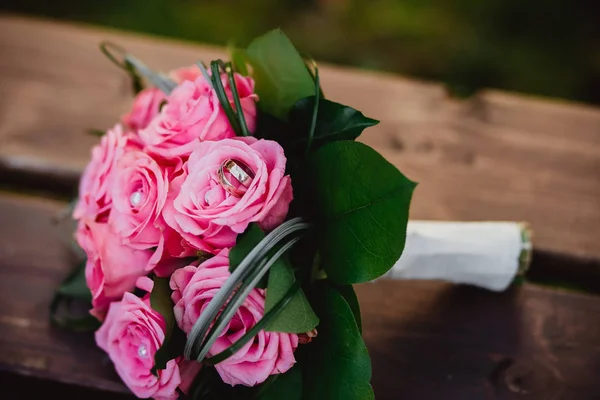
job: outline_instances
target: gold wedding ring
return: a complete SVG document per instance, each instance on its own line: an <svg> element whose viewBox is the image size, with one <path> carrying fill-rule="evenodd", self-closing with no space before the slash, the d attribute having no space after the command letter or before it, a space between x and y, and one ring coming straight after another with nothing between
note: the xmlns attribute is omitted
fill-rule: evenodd
<svg viewBox="0 0 600 400"><path fill-rule="evenodd" d="M231 183L224 173L226 169L243 187L248 188L254 178L255 174L249 166L240 160L228 159L221 164L218 173L219 181L227 192L237 197L241 197L245 194L246 190L241 190Z"/></svg>

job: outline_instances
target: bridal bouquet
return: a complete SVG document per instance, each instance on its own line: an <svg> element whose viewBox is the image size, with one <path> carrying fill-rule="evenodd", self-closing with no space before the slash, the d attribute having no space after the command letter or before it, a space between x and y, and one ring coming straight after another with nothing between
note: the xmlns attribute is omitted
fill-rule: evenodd
<svg viewBox="0 0 600 400"><path fill-rule="evenodd" d="M326 99L320 86L317 65L301 57L284 33L276 30L254 40L246 49L232 49L230 61L217 60L162 73L154 72L134 57L112 45L101 46L108 56L131 75L136 95L132 107L113 128L103 132L82 177L73 216L77 222L76 239L87 260L59 288L52 309L55 323L85 328L90 318L74 318L59 311L64 300L90 300L97 345L109 355L119 376L137 397L164 399L373 399L370 358L361 336L361 315L352 284L371 281L387 273L400 257L405 244L410 200L415 185L373 149L355 140L363 130L378 123L352 108Z"/></svg>

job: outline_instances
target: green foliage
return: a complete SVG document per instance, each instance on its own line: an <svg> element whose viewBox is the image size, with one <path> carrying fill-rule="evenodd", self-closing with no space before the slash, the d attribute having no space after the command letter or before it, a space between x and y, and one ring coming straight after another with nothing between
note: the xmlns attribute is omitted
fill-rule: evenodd
<svg viewBox="0 0 600 400"><path fill-rule="evenodd" d="M50 305L50 321L54 325L76 331L92 331L97 329L100 325L99 321L87 312L91 307L92 294L86 284L85 273L85 262L80 262L65 279L56 291Z"/></svg>
<svg viewBox="0 0 600 400"><path fill-rule="evenodd" d="M248 47L246 54L247 60L253 69L253 74L256 84L255 90L260 99L259 106L262 111L282 119L286 118L291 108L297 101L314 93L314 85L312 77L294 46L281 30L274 30L254 40Z"/></svg>
<svg viewBox="0 0 600 400"><path fill-rule="evenodd" d="M186 396L180 396L179 400L246 400L254 398L253 396L255 388L238 385L234 386L224 383L214 367L205 365L194 379L190 387Z"/></svg>
<svg viewBox="0 0 600 400"><path fill-rule="evenodd" d="M244 49L240 49L233 46L230 46L228 50L233 68L235 72L242 74L240 75L248 76L250 73L248 69L246 52Z"/></svg>
<svg viewBox="0 0 600 400"><path fill-rule="evenodd" d="M360 305L356 294L352 285L338 285L334 286L341 296L345 299L349 306L355 318L359 331L362 333L362 321L360 309Z"/></svg>
<svg viewBox="0 0 600 400"><path fill-rule="evenodd" d="M154 278L154 284L153 289L150 295L150 302L152 309L158 312L164 319L166 327L164 342L155 354L155 362L152 371L155 375L158 370L165 369L168 361L181 355L185 344L185 334L180 330L176 324L173 310L174 304L171 298L171 291L168 278Z"/></svg>
<svg viewBox="0 0 600 400"><path fill-rule="evenodd" d="M314 292L315 296L312 300L321 321L318 330L318 336L311 342L310 347L302 360L303 372L303 400L365 400L374 399L373 391L370 385L371 375L371 364L369 356L350 307L337 290L327 284L319 284Z"/></svg>
<svg viewBox="0 0 600 400"><path fill-rule="evenodd" d="M230 272L233 272L255 246L263 239L265 235L257 224L251 223L245 231L236 238L236 245L229 251L229 268ZM256 287L261 288L266 288L268 279L268 273L266 274Z"/></svg>
<svg viewBox="0 0 600 400"><path fill-rule="evenodd" d="M82 262L75 268L70 276L66 278L57 290L57 293L64 296L80 300L91 302L92 298L91 292L87 285L85 275L85 262Z"/></svg>
<svg viewBox="0 0 600 400"><path fill-rule="evenodd" d="M278 375L273 375L264 383L256 394L255 398L262 400L302 400L302 368L298 363L284 374Z"/></svg>
<svg viewBox="0 0 600 400"><path fill-rule="evenodd" d="M301 333L310 331L318 325L319 320L305 296L302 290L298 290L284 310L268 324L265 330L270 331L278 332ZM296 280L293 270L289 263L286 259L282 258L271 268L265 303L265 313L270 310L284 297L286 293Z"/></svg>
<svg viewBox="0 0 600 400"><path fill-rule="evenodd" d="M351 107L324 99L320 99L319 102L312 147L314 149L330 142L344 140L353 140L359 137L363 130L379 123L379 121L364 116L360 111L356 110ZM315 101L315 96L311 96L300 100L295 104L290 113L289 118L290 126L294 131L295 135L293 140L303 144L307 142L306 132L308 132L310 128L312 114Z"/></svg>
<svg viewBox="0 0 600 400"><path fill-rule="evenodd" d="M409 206L415 183L408 179L373 149L361 143L350 141L341 141L328 144L318 150L309 158L308 167L314 193L314 205L317 210L317 217L320 252L323 267L331 280L339 284L350 284L370 281L386 273L399 258L404 248L408 218Z"/></svg>

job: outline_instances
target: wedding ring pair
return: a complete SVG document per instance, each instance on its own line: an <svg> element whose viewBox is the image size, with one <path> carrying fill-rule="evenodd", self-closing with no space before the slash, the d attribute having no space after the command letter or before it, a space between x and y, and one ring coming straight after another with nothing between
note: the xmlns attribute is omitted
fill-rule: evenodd
<svg viewBox="0 0 600 400"><path fill-rule="evenodd" d="M249 166L240 160L228 159L221 164L218 173L219 181L226 191L236 197L241 198L245 194L253 179L255 174ZM234 178L246 189L242 191L241 187L237 187L229 181L225 173L225 169L229 172L233 178Z"/></svg>

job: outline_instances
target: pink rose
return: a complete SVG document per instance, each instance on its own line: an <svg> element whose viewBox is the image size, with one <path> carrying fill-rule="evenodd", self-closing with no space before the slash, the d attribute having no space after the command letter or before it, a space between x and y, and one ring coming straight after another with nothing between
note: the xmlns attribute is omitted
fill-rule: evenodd
<svg viewBox="0 0 600 400"><path fill-rule="evenodd" d="M162 102L166 99L166 95L160 90L156 88L149 88L141 91L135 97L132 108L129 112L122 117L122 121L124 125L135 131L145 128L159 112Z"/></svg>
<svg viewBox="0 0 600 400"><path fill-rule="evenodd" d="M162 104L167 98L166 94L159 89L153 87L144 89L137 94L134 100L132 108L129 112L122 117L122 123L134 131L146 128L155 116L158 116ZM202 75L200 69L195 65L179 68L169 72L169 75L178 85L185 81L193 81Z"/></svg>
<svg viewBox="0 0 600 400"><path fill-rule="evenodd" d="M245 345L231 357L215 366L223 381L231 385L241 384L248 386L254 386L263 382L272 374L286 373L295 363L294 351L298 345L298 335L289 333L269 332L261 330L256 337ZM186 334L190 332L194 323L216 293L230 275L229 270L228 250L224 250L197 267L191 265L174 272L169 283L173 291L172 298L175 303L174 312L178 325ZM224 350L239 339L261 319L264 313L265 289L254 289L209 351L209 355L215 355Z"/></svg>
<svg viewBox="0 0 600 400"><path fill-rule="evenodd" d="M112 202L110 194L112 187L112 170L117 160L128 151L132 149L139 149L140 146L133 135L125 134L120 124L109 130L102 138L100 144L94 147L92 151L92 157L83 173L80 181L78 201L73 214L74 219L84 219L91 222L107 222Z"/></svg>
<svg viewBox="0 0 600 400"><path fill-rule="evenodd" d="M137 249L155 249L154 253L149 263L151 268L156 267L155 273L160 276L168 275L179 263L171 259L167 253L167 249L173 249L181 240L180 236L165 224L162 213L169 189L169 182L172 178L181 168L181 162L168 163L165 159L160 166L152 157L141 151L133 151L124 155L116 163L113 173L112 197L113 205L109 220L111 227L121 238L123 243ZM178 249L176 254L170 254L178 257L184 249Z"/></svg>
<svg viewBox="0 0 600 400"><path fill-rule="evenodd" d="M122 300L111 304L104 322L95 334L97 345L107 352L112 361L119 376L135 395L140 398L171 399L178 399L177 387L186 392L202 364L185 360L181 357L168 361L164 370L158 370L158 377L154 376L151 371L154 364L154 357L156 352L162 344L165 338L165 323L163 317L150 306L149 294L142 299L130 293L125 293Z"/></svg>
<svg viewBox="0 0 600 400"><path fill-rule="evenodd" d="M158 115L161 107L167 98L167 95L159 89L153 87L144 89L137 94L134 100L133 105L130 111L122 117L122 123L131 129L136 132L147 127L154 117ZM202 75L201 70L195 65L179 68L169 72L169 75L178 85L185 81L193 81L197 78Z"/></svg>
<svg viewBox="0 0 600 400"><path fill-rule="evenodd" d="M194 81L185 81L170 94L165 105L159 115L149 125L138 133L148 150L163 157L184 157L190 154L199 141L205 141L218 140L236 136L225 113L220 104L216 94L204 77L200 76ZM246 121L250 131L255 130L256 120L256 96L253 92L254 88L254 81L250 78L236 74L236 83ZM225 74L222 79L226 92L231 100L231 91Z"/></svg>
<svg viewBox="0 0 600 400"><path fill-rule="evenodd" d="M75 236L78 243L87 255L85 271L86 281L92 293L92 314L98 318L102 319L110 303L121 298L124 293L133 289L138 278L146 274L152 251L138 250L126 245L122 244L119 236L109 229L109 224L80 221Z"/></svg>
<svg viewBox="0 0 600 400"><path fill-rule="evenodd" d="M285 175L286 158L280 145L274 141L260 140L250 137L210 142L203 142L198 145L183 168L183 173L172 181L172 187L164 211L165 221L195 248L213 253L223 248L232 247L235 243L236 235L243 232L251 222L259 222L264 230L272 229L284 220L293 196L290 177ZM240 197L228 192L220 181L219 169L226 160L236 160L246 165L255 174L245 193ZM238 181L225 171L227 179L242 188Z"/></svg>
<svg viewBox="0 0 600 400"><path fill-rule="evenodd" d="M172 172L177 170L176 163L171 167L163 168L149 155L141 151L133 151L124 155L119 159L114 167L112 185L112 210L109 221L115 231L123 238L124 242L140 249L145 249L158 246L166 226L161 216L164 205L166 201Z"/></svg>

